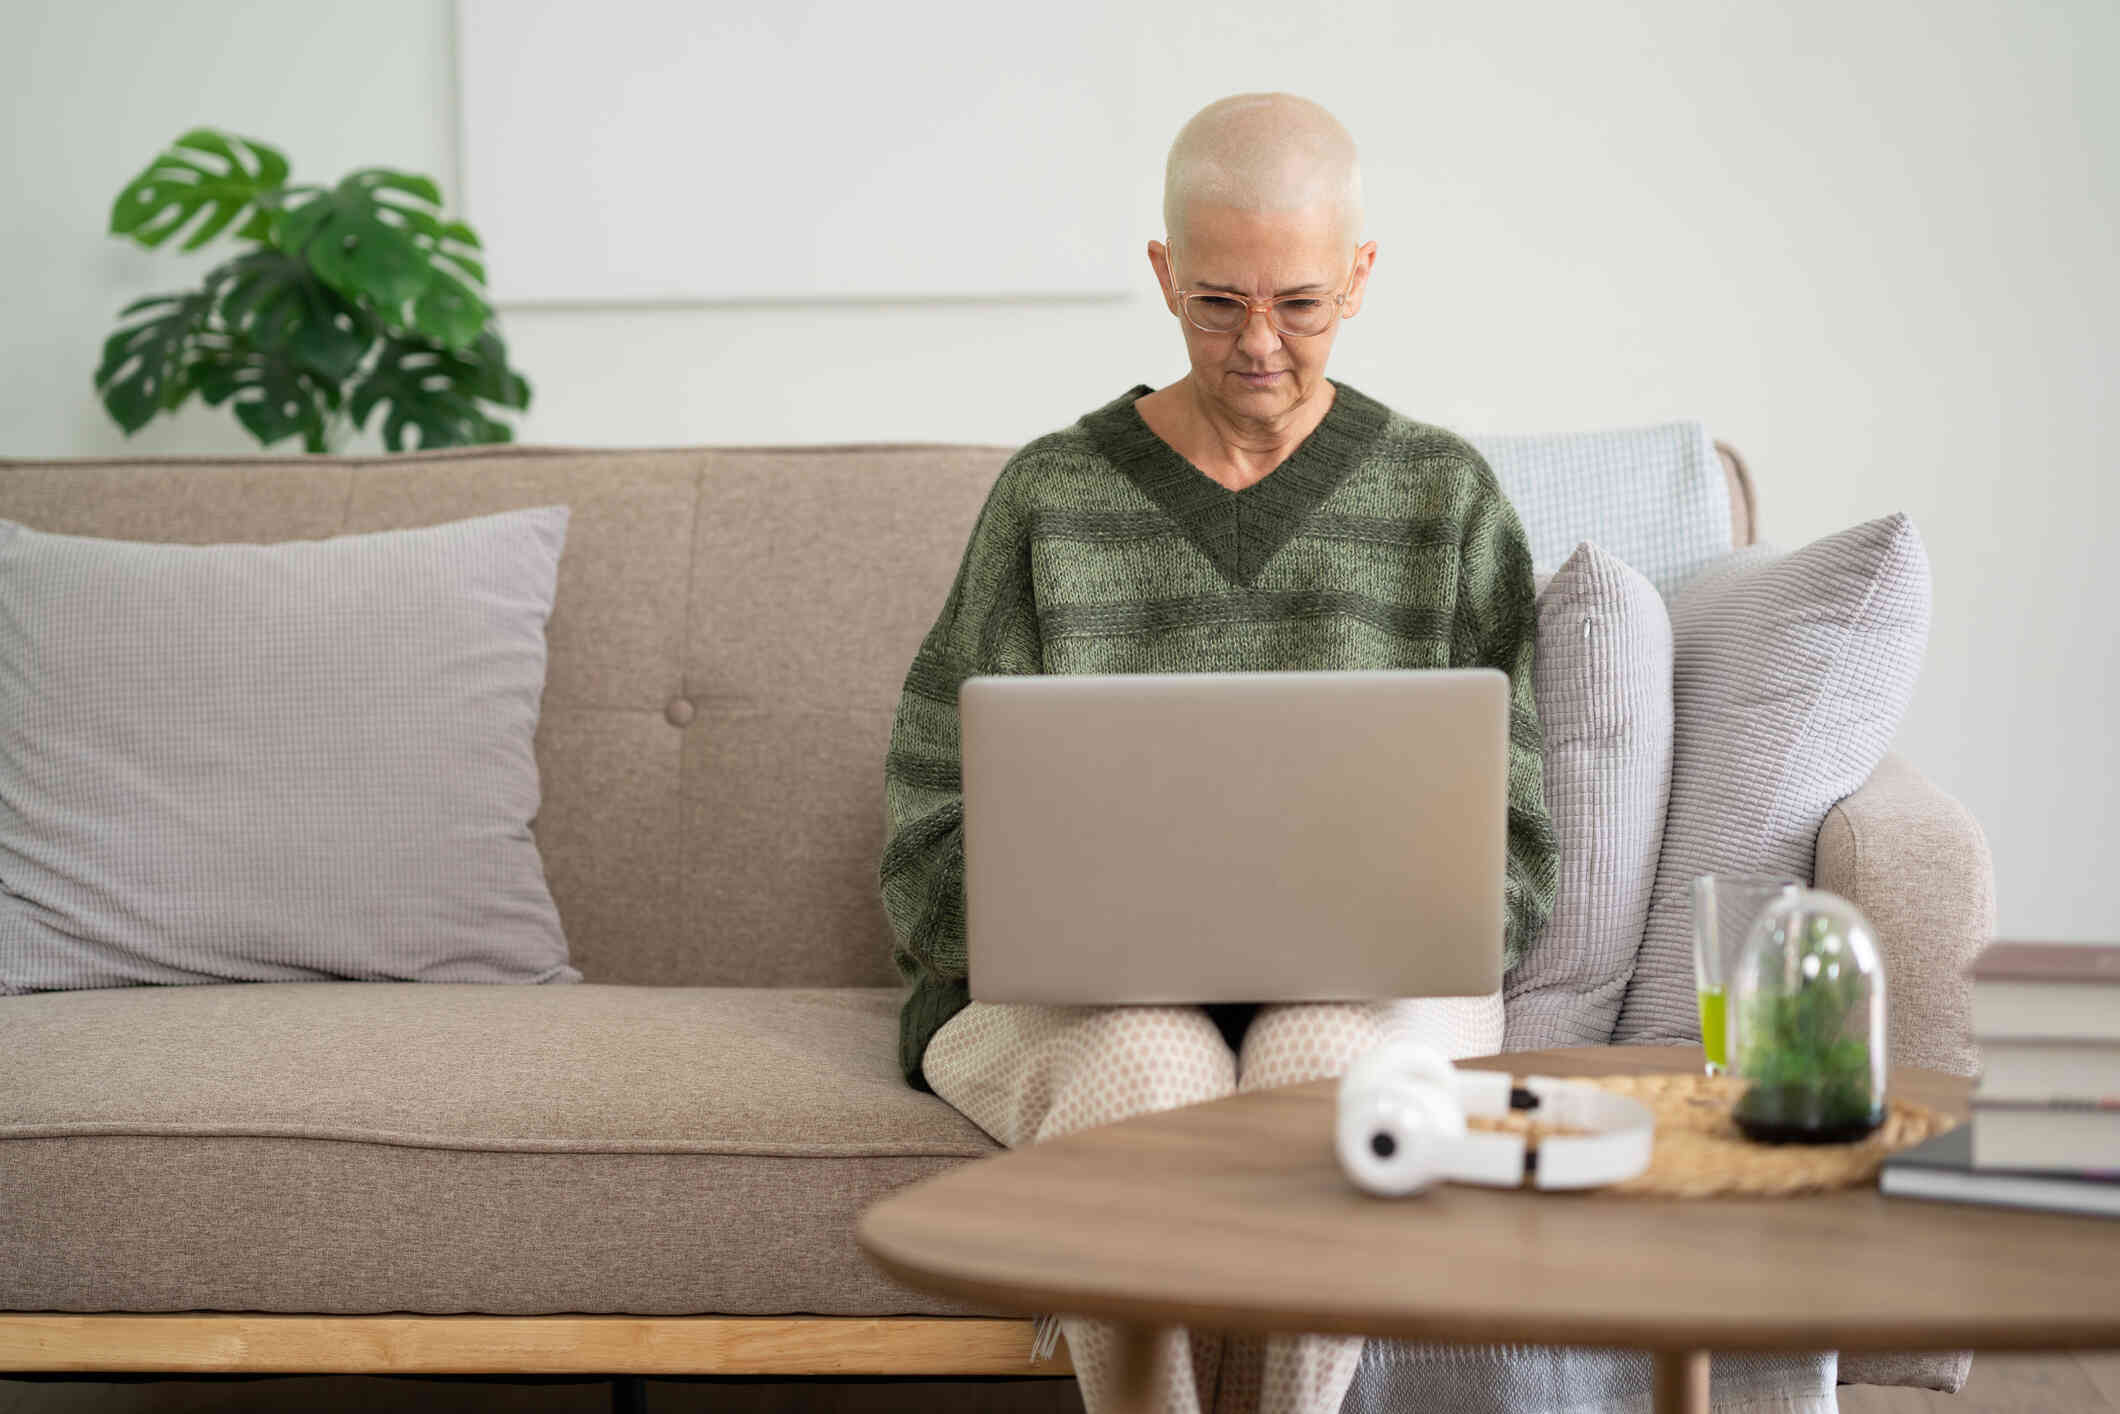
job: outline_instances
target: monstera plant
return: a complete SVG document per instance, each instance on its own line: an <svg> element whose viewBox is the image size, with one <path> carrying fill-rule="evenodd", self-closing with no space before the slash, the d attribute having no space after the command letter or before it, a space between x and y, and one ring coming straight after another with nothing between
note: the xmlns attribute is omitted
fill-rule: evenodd
<svg viewBox="0 0 2120 1414"><path fill-rule="evenodd" d="M200 127L184 134L121 191L112 209L109 233L157 248L204 211L180 249L194 251L229 227L252 246L210 269L196 292L145 297L120 312L126 323L106 340L94 380L105 407L129 436L160 412L176 410L196 392L211 407L227 403L263 446L299 434L310 452L332 451L378 408L386 408L380 435L390 451L405 449L409 427L421 448L510 441L513 431L487 408L528 408L530 385L511 367L482 288L481 241L467 224L442 219L440 191L428 177L380 168L358 169L332 187L288 183L289 163L278 150L255 140Z"/></svg>

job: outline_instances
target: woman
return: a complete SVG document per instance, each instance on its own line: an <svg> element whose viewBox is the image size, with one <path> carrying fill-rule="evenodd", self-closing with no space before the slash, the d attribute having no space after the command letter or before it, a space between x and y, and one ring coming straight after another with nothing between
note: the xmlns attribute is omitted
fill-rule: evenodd
<svg viewBox="0 0 2120 1414"><path fill-rule="evenodd" d="M1377 247L1360 243L1361 189L1351 138L1322 107L1286 94L1242 94L1209 105L1179 131L1165 169L1166 242L1149 242L1148 260L1186 343L1190 372L1158 391L1140 385L1016 452L992 486L945 604L909 669L886 760L887 837L878 875L900 972L912 986L901 1017L900 1062L909 1083L937 1094L1012 1147L1154 1110L1336 1075L1387 1033L1409 1029L1456 1058L1500 1050L1502 996L1230 1007L1063 1007L969 1002L965 986L958 685L970 674L1498 667L1511 677L1505 968L1514 965L1551 911L1556 871L1531 679L1535 624L1533 574L1523 529L1481 457L1458 436L1405 418L1324 372L1340 322L1358 312ZM1173 1330L1156 1353L1172 1410L1337 1410L1360 1357L1360 1336L1256 1337ZM1062 1319L1088 1411L1108 1400L1113 1336L1103 1322Z"/></svg>

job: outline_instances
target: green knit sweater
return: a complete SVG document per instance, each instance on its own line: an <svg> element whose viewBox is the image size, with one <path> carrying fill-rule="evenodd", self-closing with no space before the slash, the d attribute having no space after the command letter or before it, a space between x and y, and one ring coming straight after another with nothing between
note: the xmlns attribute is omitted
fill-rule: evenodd
<svg viewBox="0 0 2120 1414"><path fill-rule="evenodd" d="M912 987L901 1012L899 1063L910 1085L929 1089L920 1066L928 1039L967 1002L958 686L970 674L1101 673L1498 667L1511 677L1505 969L1515 965L1552 910L1558 854L1543 793L1541 733L1531 684L1536 621L1532 564L1521 523L1480 455L1456 434L1405 418L1346 384L1331 379L1336 398L1317 427L1280 466L1240 492L1203 474L1146 426L1133 403L1152 389L1140 384L1067 427L1019 447L990 488L943 606L909 666L883 766L887 834L877 873L899 973Z"/></svg>

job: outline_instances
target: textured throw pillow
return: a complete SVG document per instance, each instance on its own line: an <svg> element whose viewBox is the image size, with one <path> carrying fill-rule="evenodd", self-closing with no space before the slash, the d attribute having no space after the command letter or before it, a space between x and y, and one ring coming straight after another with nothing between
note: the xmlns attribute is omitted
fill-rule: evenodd
<svg viewBox="0 0 2120 1414"><path fill-rule="evenodd" d="M1505 1051L1607 1043L1640 946L1664 830L1673 752L1672 694L1673 636L1664 602L1650 582L1610 553L1585 541L1541 588L1533 684L1544 738L1544 788L1559 848L1559 878L1553 914L1505 985Z"/></svg>
<svg viewBox="0 0 2120 1414"><path fill-rule="evenodd" d="M1699 1039L1688 890L1695 875L1725 872L1770 873L1811 880L1818 832L1830 807L1862 785L1886 753L1913 691L1926 645L1930 611L1930 571L1920 536L1904 513L1849 528L1789 554L1762 545L1735 552L1688 584L1673 600L1675 740L1669 815L1644 939L1613 1038L1614 1043L1680 1043Z"/></svg>
<svg viewBox="0 0 2120 1414"><path fill-rule="evenodd" d="M545 635L569 511L556 505L423 528L271 545L188 546L54 535L0 520L0 994L127 985L340 979L476 982L578 982L529 828L541 796L532 743L545 679Z"/></svg>

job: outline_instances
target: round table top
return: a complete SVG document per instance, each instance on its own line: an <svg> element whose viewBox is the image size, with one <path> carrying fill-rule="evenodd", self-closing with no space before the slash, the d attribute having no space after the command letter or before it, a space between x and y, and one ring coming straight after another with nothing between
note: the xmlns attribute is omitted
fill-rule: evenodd
<svg viewBox="0 0 2120 1414"><path fill-rule="evenodd" d="M1340 1332L1457 1343L1511 1342L1677 1351L2120 1347L2120 1221L1886 1196L1869 1186L1793 1198L1665 1198L1442 1185L1418 1197L1384 1200L1359 1192L1341 1172L1331 1143L1337 1080L1323 1080L1141 1116L975 1161L892 1194L864 1212L856 1235L872 1262L903 1283L998 1309L1223 1329ZM1589 1047L1460 1061L1460 1066L1562 1076L1698 1070L1696 1047ZM1965 1115L1971 1082L1937 1072L1894 1067L1892 1093Z"/></svg>

